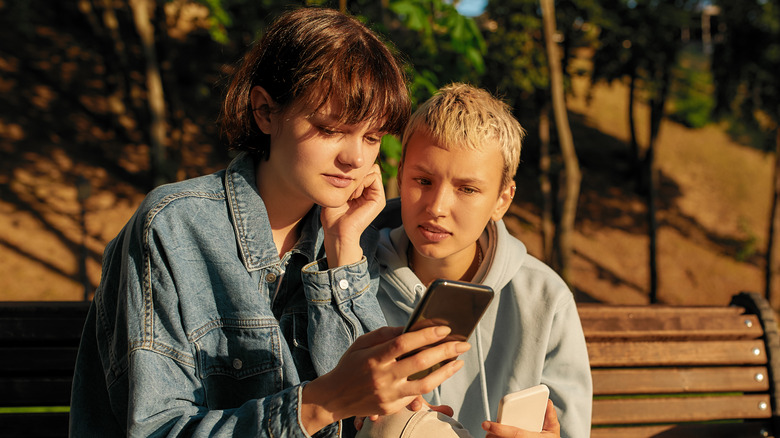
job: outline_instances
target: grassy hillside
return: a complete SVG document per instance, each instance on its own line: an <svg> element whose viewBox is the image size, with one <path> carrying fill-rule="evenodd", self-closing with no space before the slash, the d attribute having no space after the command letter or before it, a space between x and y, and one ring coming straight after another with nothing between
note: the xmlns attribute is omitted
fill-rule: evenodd
<svg viewBox="0 0 780 438"><path fill-rule="evenodd" d="M29 20L0 26L0 89L4 99L0 109L0 300L80 300L84 292L80 261L86 259L87 290L94 290L99 280L101 254L107 242L116 235L144 196L148 183L147 148L139 120L144 120L143 63L129 64L126 84L109 84L107 69L118 67L97 41L82 13L66 2L28 14ZM694 130L666 120L661 127L658 160L661 176L659 250L660 300L669 303L727 303L730 296L742 290L763 291L763 261L770 195L771 156L735 143L717 125ZM586 100L587 78L575 78L569 102L574 139L583 169L574 258L574 288L578 299L622 303L643 303L647 301L648 265L644 199L635 194L626 158L628 135L626 86L600 84ZM180 107L170 109L179 122L173 131L180 179L214 171L227 163L227 155L214 146L218 87L213 85L233 59L228 48L216 46L204 32L170 40L165 69L186 62L183 76L166 83L166 91L176 94ZM506 219L510 229L528 245L532 254L540 254L538 185L528 152L515 203ZM79 199L79 183L87 181L90 191L81 203ZM647 119L647 108L637 107L637 120ZM116 97L125 85L133 98ZM639 123L640 136L646 138L646 123ZM11 7L0 1L0 11Z"/></svg>
<svg viewBox="0 0 780 438"><path fill-rule="evenodd" d="M665 119L661 127L657 155L660 178L658 259L659 269L658 300L672 304L727 304L732 295L744 290L763 292L763 269L771 194L771 169L773 156L736 143L718 126L710 125L700 129L691 129ZM648 244L645 200L633 192L626 157L628 153L627 87L621 84L598 85L587 103L588 78L579 78L574 81L574 95L568 101L576 145L583 170L582 192L579 203L577 233L575 238L574 285L578 299L618 303L646 303L648 294ZM538 216L521 210L536 211L536 207L521 199L513 211L521 220L515 220L513 231L528 243L532 253L539 254ZM640 105L636 112L638 121L647 120L647 108ZM647 123L639 123L639 139L647 137Z"/></svg>

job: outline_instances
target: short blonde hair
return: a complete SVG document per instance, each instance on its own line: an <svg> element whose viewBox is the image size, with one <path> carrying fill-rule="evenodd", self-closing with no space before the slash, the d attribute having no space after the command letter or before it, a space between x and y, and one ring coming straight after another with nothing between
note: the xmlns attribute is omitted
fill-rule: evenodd
<svg viewBox="0 0 780 438"><path fill-rule="evenodd" d="M526 133L518 121L514 118L508 105L485 90L461 83L454 83L440 89L437 93L421 105L411 116L402 136L403 148L401 166L405 157L407 143L415 132L424 131L440 146L447 149L454 148L479 149L490 144L497 144L504 159L502 182L502 189L512 182L519 164L522 142Z"/></svg>

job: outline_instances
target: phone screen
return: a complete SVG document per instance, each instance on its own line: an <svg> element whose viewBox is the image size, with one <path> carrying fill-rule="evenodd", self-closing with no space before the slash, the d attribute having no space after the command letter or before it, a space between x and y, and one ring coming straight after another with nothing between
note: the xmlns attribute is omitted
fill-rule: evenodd
<svg viewBox="0 0 780 438"><path fill-rule="evenodd" d="M432 283L416 307L406 325L404 332L413 331L428 327L439 325L445 325L451 328L451 333L443 340L427 347L450 341L467 341L493 298L494 294L492 288L482 285L451 280L438 279ZM422 378L449 361L445 361L428 369L410 376L410 380ZM402 358L415 354L421 350L416 350L401 357Z"/></svg>

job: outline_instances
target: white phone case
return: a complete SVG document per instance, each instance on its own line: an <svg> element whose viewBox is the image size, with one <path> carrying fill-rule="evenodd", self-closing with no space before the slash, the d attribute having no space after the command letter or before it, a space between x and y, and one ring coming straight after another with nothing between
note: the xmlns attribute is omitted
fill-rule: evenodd
<svg viewBox="0 0 780 438"><path fill-rule="evenodd" d="M549 393L549 389L545 384L540 384L523 390L505 395L500 401L498 411L497 422L533 432L541 432L543 426Z"/></svg>

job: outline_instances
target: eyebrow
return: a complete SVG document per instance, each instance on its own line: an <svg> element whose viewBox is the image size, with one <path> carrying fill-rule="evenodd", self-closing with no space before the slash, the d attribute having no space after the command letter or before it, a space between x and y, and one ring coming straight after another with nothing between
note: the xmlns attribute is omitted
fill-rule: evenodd
<svg viewBox="0 0 780 438"><path fill-rule="evenodd" d="M454 181L457 185L473 185L488 184L484 179L476 178L455 178ZM434 174L425 168L418 164L414 164L410 166L410 170L421 172L427 176L431 176Z"/></svg>
<svg viewBox="0 0 780 438"><path fill-rule="evenodd" d="M357 126L357 124L342 123L337 116L332 113L326 113L322 111L316 111L305 117L308 120L313 123L322 123L335 125L339 128L344 126L351 127ZM380 134L384 135L388 132L381 130L382 124L378 122L371 124L365 134Z"/></svg>

